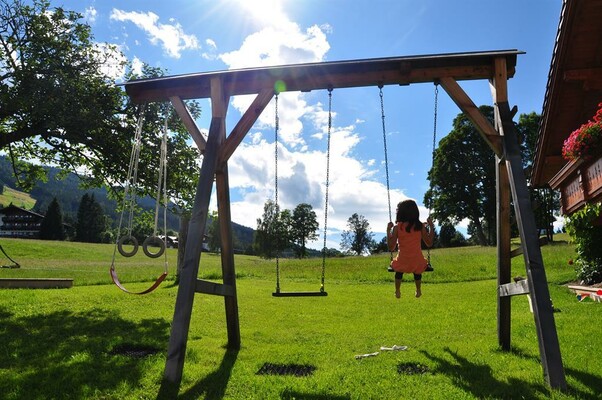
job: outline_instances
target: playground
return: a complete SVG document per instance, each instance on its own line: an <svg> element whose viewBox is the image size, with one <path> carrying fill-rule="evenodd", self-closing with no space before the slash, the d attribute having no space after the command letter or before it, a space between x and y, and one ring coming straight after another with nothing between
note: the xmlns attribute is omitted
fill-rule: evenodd
<svg viewBox="0 0 602 400"><path fill-rule="evenodd" d="M184 399L254 398L275 399L397 399L402 398L445 399L517 398L598 399L602 384L602 366L595 357L602 352L602 341L598 340L602 304L588 299L579 300L568 287L575 275L567 261L574 257L574 247L558 234L555 243L542 247L568 388L565 393L550 389L543 381L536 332L526 296L513 297L511 352L500 351L496 328L496 249L476 247L432 250L436 271L425 276L422 297L415 300L411 281L403 281L401 300L394 299L393 277L386 269L389 255L328 259L326 274L327 297L273 298L275 262L236 254L241 336L241 350L228 350L223 300L217 296L203 296L194 306L183 376L177 396L162 378L177 291L171 274L156 291L144 296L127 295L111 283L106 261L111 259L113 246L57 242L6 240L2 242L22 268L1 270L2 278L17 277L75 278L71 289L4 289L0 291L2 326L0 333L0 391L4 399L42 398L131 399L179 398ZM293 260L282 261L282 284L292 291L315 287L322 266L319 259ZM133 257L120 278L132 290L145 290L162 271L162 266L142 262L148 258L141 254ZM221 277L220 255L205 253L199 278L218 281ZM521 257L513 259L512 276L524 274ZM169 265L175 265L176 249L167 249ZM398 350L380 350L396 346L407 346ZM379 353L362 359L355 356Z"/></svg>

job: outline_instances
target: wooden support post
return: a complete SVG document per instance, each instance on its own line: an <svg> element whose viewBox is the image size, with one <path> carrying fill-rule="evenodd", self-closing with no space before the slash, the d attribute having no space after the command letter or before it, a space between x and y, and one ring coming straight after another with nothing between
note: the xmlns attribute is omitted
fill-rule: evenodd
<svg viewBox="0 0 602 400"><path fill-rule="evenodd" d="M499 287L511 282L511 259L510 255L511 243L510 220L510 186L507 171L505 167L505 162L496 156L497 204L497 274L498 278L497 283ZM502 350L507 351L511 350L511 297L501 297L498 290L497 310L498 343Z"/></svg>
<svg viewBox="0 0 602 400"><path fill-rule="evenodd" d="M201 254L201 247L206 226L209 205L220 147L224 140L225 130L225 114L224 97L220 81L217 77L212 83L212 104L213 116L211 122L204 159L201 169L188 231L184 261L181 273L168 347L164 378L168 381L177 385L181 382L195 291Z"/></svg>
<svg viewBox="0 0 602 400"><path fill-rule="evenodd" d="M224 297L228 338L228 348L236 350L240 349L241 340L240 336L239 317L236 290L236 280L234 258L234 249L233 244L229 189L227 164L224 164L218 171L216 175L216 184L218 204L218 212L220 231L222 272L224 285L231 287L233 291L233 295Z"/></svg>
<svg viewBox="0 0 602 400"><path fill-rule="evenodd" d="M540 355L545 380L553 388L566 390L566 382L551 300L538 238L538 233L532 208L526 180L523 169L519 145L508 102L496 102L503 132L503 147L515 211L517 218L530 293L539 345Z"/></svg>

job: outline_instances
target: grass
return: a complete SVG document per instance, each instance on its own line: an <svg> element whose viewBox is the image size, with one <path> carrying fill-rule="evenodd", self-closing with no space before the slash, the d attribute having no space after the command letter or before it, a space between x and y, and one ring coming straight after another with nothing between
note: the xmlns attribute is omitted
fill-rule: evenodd
<svg viewBox="0 0 602 400"><path fill-rule="evenodd" d="M443 399L551 398L560 399L599 399L602 388L602 366L596 358L602 351L602 341L598 340L602 303L579 302L564 285L575 278L567 260L574 256L574 247L564 242L542 248L552 300L561 311L555 315L569 390L567 394L549 390L544 384L533 317L525 297L513 297L512 338L513 352L507 353L498 350L496 328L496 253L494 248L469 248L436 250L431 253L436 272L424 276L423 297L415 300L410 280L402 285L402 300L394 299L392 275L386 272L389 255L328 259L326 269L327 298L273 298L275 262L248 256L235 256L242 346L239 352L228 351L223 298L197 294L194 305L183 378L177 399L398 399L402 398ZM113 252L112 246L59 242L2 240L3 248L23 266L20 270L0 269L0 277L20 276L74 277L74 288L59 290L0 290L0 399L141 399L172 398L161 383L177 288L169 281L149 296L127 296L111 285L108 271ZM307 260L280 260L282 290L318 290L322 260ZM163 269L162 261L136 257L118 262L122 280L135 290L145 288ZM265 363L315 366L313 374L304 377L256 374ZM220 279L220 256L202 253L200 275L206 279ZM155 349L156 353L141 357L118 354L123 345ZM357 360L353 356L378 351L380 346L407 345L407 351L381 352L378 356ZM513 259L513 273L525 275L521 256ZM167 250L170 267L175 265L175 250Z"/></svg>
<svg viewBox="0 0 602 400"><path fill-rule="evenodd" d="M5 207L12 203L14 205L25 209L30 210L35 206L36 200L31 197L28 193L23 192L4 186L4 190L0 194L0 205L3 205Z"/></svg>

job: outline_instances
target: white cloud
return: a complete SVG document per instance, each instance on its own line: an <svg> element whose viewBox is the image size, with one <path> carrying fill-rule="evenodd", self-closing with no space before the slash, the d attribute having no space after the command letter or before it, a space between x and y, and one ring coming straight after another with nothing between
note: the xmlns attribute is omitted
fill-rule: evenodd
<svg viewBox="0 0 602 400"><path fill-rule="evenodd" d="M186 34L180 24L172 18L169 20L172 24L165 24L159 23L159 16L151 12L144 13L140 12L127 12L117 9L113 9L110 18L119 21L130 21L147 33L152 44L156 45L160 44L169 57L180 58L182 50L191 50L201 48L195 35Z"/></svg>
<svg viewBox="0 0 602 400"><path fill-rule="evenodd" d="M310 203L316 213L323 233L326 179L328 119L329 115L325 101L314 100L317 96L296 92L284 92L279 95L278 107L280 144L278 155L278 177L279 203L282 209L292 209L300 203ZM329 182L328 247L339 247L340 231L347 229L347 220L354 212L367 217L374 232L384 232L389 215L386 185L379 181L383 166L371 160L362 161L355 158L355 150L363 142L356 129L361 120L347 126L336 124L337 113L332 111ZM236 195L231 207L233 221L254 228L258 217L262 217L264 201L274 198L275 181L274 176L274 141L275 109L273 100L265 109L254 127L229 161L230 186ZM266 24L264 28L248 36L237 50L220 54L219 58L232 69L325 61L326 54L330 47L325 32L317 25L304 30L297 24L281 17L273 24ZM243 113L248 107L255 96L237 96L231 102L232 106ZM390 190L393 209L397 202L406 197L401 190ZM321 249L323 237L308 245Z"/></svg>
<svg viewBox="0 0 602 400"><path fill-rule="evenodd" d="M84 19L90 24L94 24L96 20L97 15L97 11L93 6L89 6L91 7L86 8L84 12Z"/></svg>
<svg viewBox="0 0 602 400"><path fill-rule="evenodd" d="M205 40L206 48L209 50L202 53L202 57L208 60L214 60L218 58L217 51L217 45L215 41L209 38Z"/></svg>
<svg viewBox="0 0 602 400"><path fill-rule="evenodd" d="M132 72L136 75L141 76L142 74L142 69L144 64L138 57L134 57L131 64Z"/></svg>

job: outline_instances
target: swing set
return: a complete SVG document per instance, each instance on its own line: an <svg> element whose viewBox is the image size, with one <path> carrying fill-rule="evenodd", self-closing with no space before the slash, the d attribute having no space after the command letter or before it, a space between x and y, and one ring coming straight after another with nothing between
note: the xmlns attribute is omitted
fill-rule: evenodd
<svg viewBox="0 0 602 400"><path fill-rule="evenodd" d="M483 139L495 154L497 163L497 195L498 343L502 350L510 351L511 296L530 294L544 378L552 388L566 389L566 381L537 229L522 164L520 149L513 121L517 108L509 106L507 80L514 76L518 55L523 53L517 50L495 51L381 58L255 68L191 74L130 81L125 84L126 92L135 103L170 101L205 157L200 171L174 313L164 373L165 381L178 385L181 381L195 293L223 296L224 300L229 350L238 350L241 346L229 193L228 161L264 109L274 96L276 84L284 91L303 91L387 85L403 86L420 83L438 83L475 126ZM216 188L220 228L223 284L198 279L202 240L212 191L214 184ZM458 83L465 80L484 80L489 83L495 111L495 124L490 123ZM515 209L528 283L519 285L511 281L510 205ZM210 98L212 118L207 139L201 138L183 100ZM228 134L226 130L226 116L231 96L256 95L251 104Z"/></svg>

